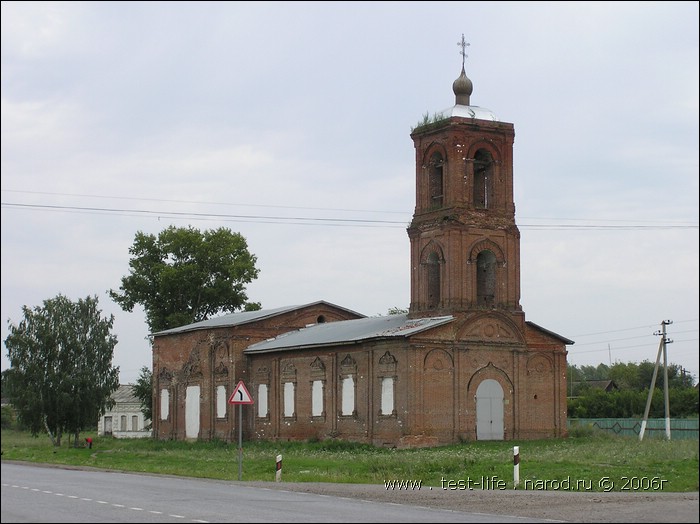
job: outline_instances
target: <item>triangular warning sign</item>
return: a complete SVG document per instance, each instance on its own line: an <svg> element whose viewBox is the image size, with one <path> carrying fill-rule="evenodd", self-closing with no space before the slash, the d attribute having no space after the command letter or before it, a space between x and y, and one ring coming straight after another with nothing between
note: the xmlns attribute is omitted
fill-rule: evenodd
<svg viewBox="0 0 700 524"><path fill-rule="evenodd" d="M228 403L233 404L253 404L254 402L250 394L244 384L243 381L239 381L228 401Z"/></svg>

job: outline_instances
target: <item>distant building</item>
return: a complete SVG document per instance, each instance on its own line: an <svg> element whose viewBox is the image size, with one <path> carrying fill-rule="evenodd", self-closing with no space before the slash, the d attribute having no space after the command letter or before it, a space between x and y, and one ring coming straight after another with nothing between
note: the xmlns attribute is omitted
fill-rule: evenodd
<svg viewBox="0 0 700 524"><path fill-rule="evenodd" d="M590 387L592 389L597 389L602 390L606 392L610 392L615 390L619 390L618 385L612 380L590 380L580 383L574 383L574 385L580 384L581 385Z"/></svg>
<svg viewBox="0 0 700 524"><path fill-rule="evenodd" d="M145 418L141 409L141 401L135 396L132 385L120 385L118 389L112 394L112 398L115 402L113 408L105 413L100 419L98 425L98 436L112 436L118 438L137 438L150 437L152 433L150 429L145 428L150 425L150 420Z"/></svg>
<svg viewBox="0 0 700 524"><path fill-rule="evenodd" d="M153 334L154 434L157 439L237 439L237 408L227 402L238 382L243 380L255 405L245 406L242 430L245 439L286 440L337 438L386 446L409 447L438 445L470 440L503 440L563 437L567 436L567 348L573 341L526 320L520 301L520 233L516 224L513 191L514 124L499 121L491 111L471 104L472 83L463 70L453 85L456 104L416 127L411 134L415 150L416 203L413 218L407 229L410 245L410 306L409 313L370 318L325 301L253 312L239 312Z"/></svg>
<svg viewBox="0 0 700 524"><path fill-rule="evenodd" d="M606 379L602 380L595 380L573 381L569 383L570 391L569 399L577 398L584 392L588 390L601 390L607 393L620 390L615 381Z"/></svg>

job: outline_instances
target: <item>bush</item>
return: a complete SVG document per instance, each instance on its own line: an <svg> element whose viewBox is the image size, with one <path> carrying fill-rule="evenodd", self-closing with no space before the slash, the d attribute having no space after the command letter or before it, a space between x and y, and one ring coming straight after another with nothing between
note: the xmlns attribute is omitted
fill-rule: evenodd
<svg viewBox="0 0 700 524"><path fill-rule="evenodd" d="M568 434L569 438L600 438L610 436L608 433L595 426L591 423L582 424L578 423L573 423L569 429Z"/></svg>

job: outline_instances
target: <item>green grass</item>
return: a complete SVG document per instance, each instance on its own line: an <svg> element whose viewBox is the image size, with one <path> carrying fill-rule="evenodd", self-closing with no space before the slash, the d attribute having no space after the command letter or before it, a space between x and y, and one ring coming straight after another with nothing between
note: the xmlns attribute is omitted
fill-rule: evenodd
<svg viewBox="0 0 700 524"><path fill-rule="evenodd" d="M647 439L641 442L634 438L587 434L576 438L532 441L483 441L433 448L397 450L335 440L316 442L243 442L242 481L275 481L276 455L283 456L282 480L291 482L382 483L392 480L421 480L423 485L446 487L445 481L465 482L494 477L513 488L513 445L520 446L520 488L536 489L544 482L549 484L569 481L591 491L602 491L600 480L608 477L614 484L613 491L645 491L698 492L698 440L667 441L662 439ZM33 437L25 432L2 430L2 459L149 473L229 480L238 480L238 443L157 441L152 439L114 439L85 434L94 437L93 449L74 448L65 441L60 448L54 448L47 436Z"/></svg>

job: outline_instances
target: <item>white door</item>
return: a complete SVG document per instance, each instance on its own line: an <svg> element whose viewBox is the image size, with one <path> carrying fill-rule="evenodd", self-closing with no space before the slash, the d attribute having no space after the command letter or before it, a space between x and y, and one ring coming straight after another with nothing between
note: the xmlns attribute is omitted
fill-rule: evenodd
<svg viewBox="0 0 700 524"><path fill-rule="evenodd" d="M185 412L186 430L186 438L191 439L196 439L199 437L200 423L200 386L188 386L186 392Z"/></svg>
<svg viewBox="0 0 700 524"><path fill-rule="evenodd" d="M490 379L486 379L478 386L476 394L476 418L477 440L504 440L504 410L503 403L504 395L502 387L496 380Z"/></svg>

